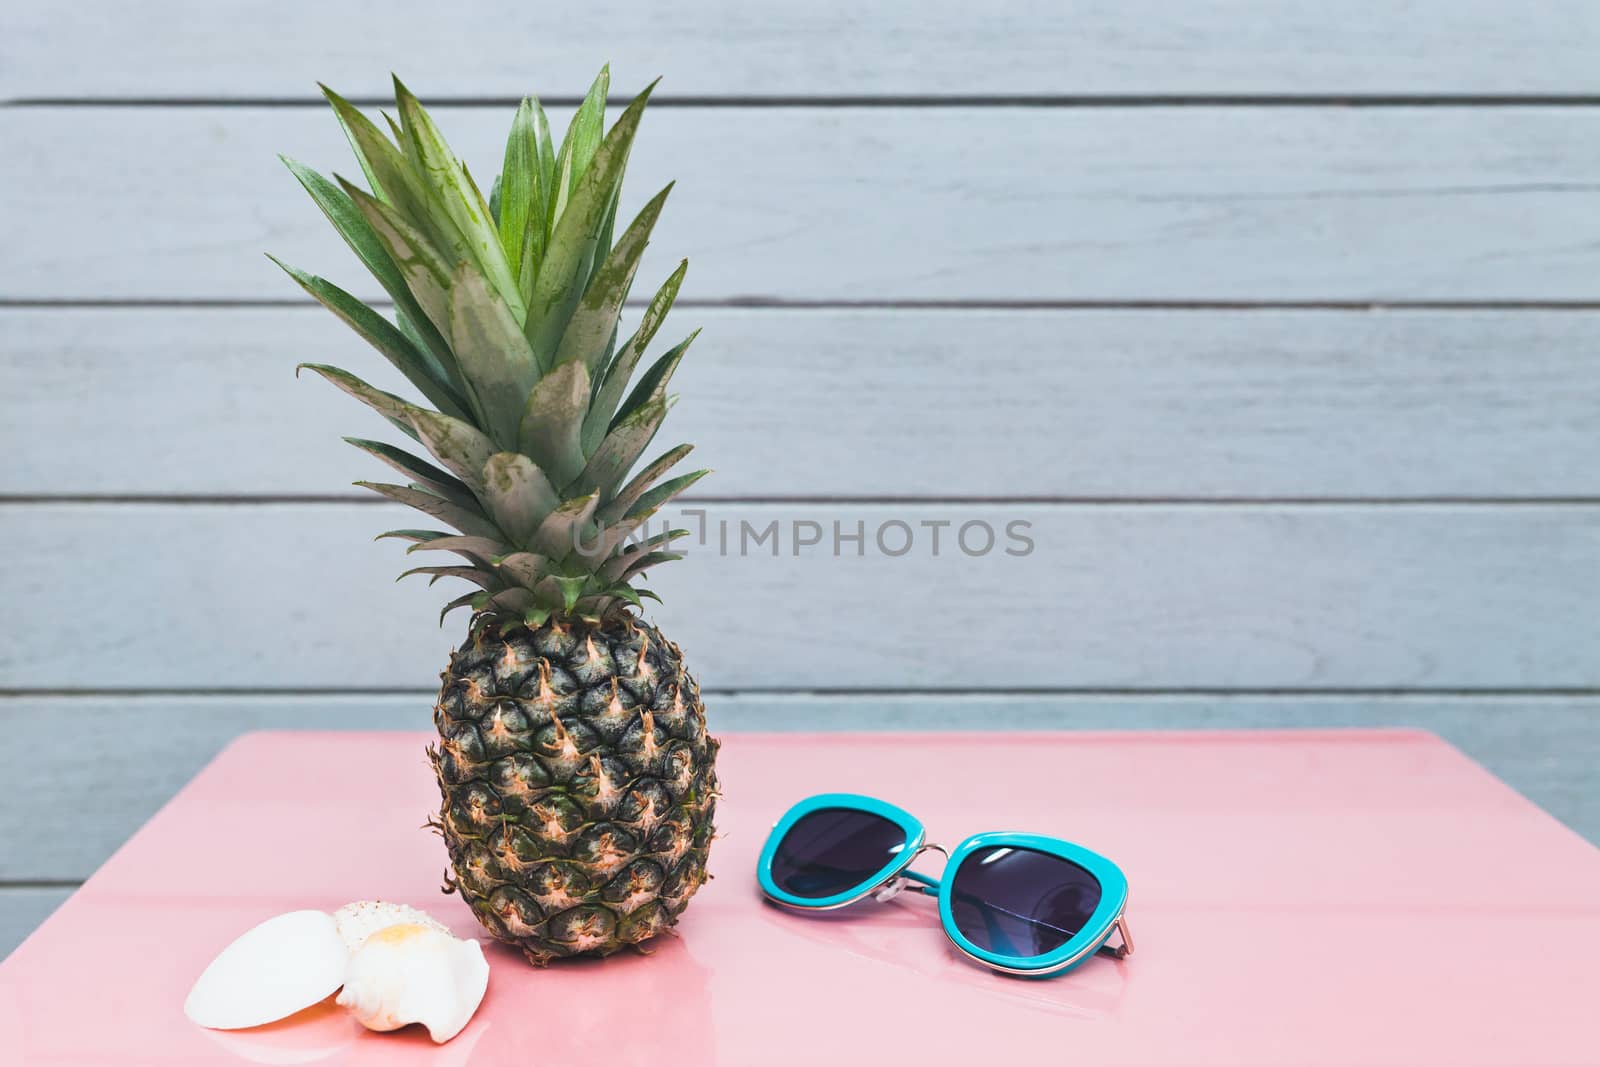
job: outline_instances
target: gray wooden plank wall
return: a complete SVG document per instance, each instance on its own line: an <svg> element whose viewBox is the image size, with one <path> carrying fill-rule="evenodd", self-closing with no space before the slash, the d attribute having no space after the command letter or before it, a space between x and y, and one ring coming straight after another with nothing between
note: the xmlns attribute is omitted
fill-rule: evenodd
<svg viewBox="0 0 1600 1067"><path fill-rule="evenodd" d="M248 729L425 727L428 685L455 628L433 628L428 591L387 581L403 566L396 546L366 543L396 517L347 486L371 471L337 436L376 429L358 408L289 370L298 359L330 359L384 382L384 368L260 258L269 250L365 292L359 271L272 155L350 171L338 132L313 95L317 78L376 104L395 68L428 100L479 172L493 168L510 101L536 89L563 115L607 57L621 92L666 75L629 172L631 203L679 178L643 277L691 256L677 332L703 324L671 427L719 471L695 501L713 523L926 521L1031 522L1030 555L911 554L699 556L660 572L661 620L690 653L723 730L1411 725L1439 731L1589 839L1600 841L1600 357L1600 8L1583 0L1323 4L1258 0L770 5L704 0L659 8L607 0L577 8L415 3L86 3L9 10L0 43L0 432L0 526L11 560L0 572L0 781L0 952L12 946L225 742Z"/></svg>

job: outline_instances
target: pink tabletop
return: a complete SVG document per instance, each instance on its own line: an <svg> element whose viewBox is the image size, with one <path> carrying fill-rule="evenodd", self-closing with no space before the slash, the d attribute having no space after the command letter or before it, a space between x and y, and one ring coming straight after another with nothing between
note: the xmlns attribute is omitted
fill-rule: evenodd
<svg viewBox="0 0 1600 1067"><path fill-rule="evenodd" d="M1437 738L1408 730L1339 732L927 735L727 735L720 763L725 790L710 883L653 953L533 969L501 947L490 948L491 982L483 1008L457 1040L437 1048L418 1030L373 1035L327 1005L261 1030L222 1034L193 1027L180 1009L190 983L222 945L258 921L281 912L375 897L424 906L466 937L478 931L464 903L437 893L444 850L420 824L438 800L419 734L256 734L235 742L0 967L0 1064L17 1065L308 1063L781 1067L785 1065L934 1064L1539 1065L1600 1063L1600 853ZM1113 858L1128 872L1135 955L1122 962L1096 958L1064 978L1033 982L996 976L959 958L939 934L932 900L911 894L815 919L761 905L752 868L767 828L794 799L827 789L875 793L918 813L941 844L987 829L1023 829L1065 836Z"/></svg>

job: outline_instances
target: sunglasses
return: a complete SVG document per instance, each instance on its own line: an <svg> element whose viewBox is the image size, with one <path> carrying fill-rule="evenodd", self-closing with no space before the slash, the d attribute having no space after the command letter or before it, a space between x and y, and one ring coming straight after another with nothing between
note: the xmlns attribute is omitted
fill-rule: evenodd
<svg viewBox="0 0 1600 1067"><path fill-rule="evenodd" d="M1124 917L1127 878L1115 864L1093 852L1060 839L1025 833L989 832L967 838L951 852L927 842L924 826L905 810L869 796L835 793L812 796L795 805L776 823L761 852L756 875L766 899L794 910L821 911L845 907L871 896L883 903L908 888L937 899L942 930L957 949L973 960L1004 973L1038 978L1064 973L1097 953L1121 960L1134 950ZM936 879L909 869L920 853L931 850L946 855L944 878ZM1120 948L1105 944L1114 930L1120 935Z"/></svg>

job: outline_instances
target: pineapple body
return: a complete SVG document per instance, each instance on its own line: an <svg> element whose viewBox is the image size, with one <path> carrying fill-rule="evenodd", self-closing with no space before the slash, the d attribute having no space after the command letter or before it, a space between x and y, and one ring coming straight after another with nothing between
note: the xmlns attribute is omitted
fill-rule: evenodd
<svg viewBox="0 0 1600 1067"><path fill-rule="evenodd" d="M654 628L625 615L604 624L556 620L532 629L479 616L444 675L434 718L441 740L430 752L442 792L437 828L447 843L452 869L446 886L460 892L487 930L540 965L556 957L610 953L642 942L674 925L693 892L707 879L706 864L717 794L716 740L708 735L697 683L684 668L679 650Z"/></svg>

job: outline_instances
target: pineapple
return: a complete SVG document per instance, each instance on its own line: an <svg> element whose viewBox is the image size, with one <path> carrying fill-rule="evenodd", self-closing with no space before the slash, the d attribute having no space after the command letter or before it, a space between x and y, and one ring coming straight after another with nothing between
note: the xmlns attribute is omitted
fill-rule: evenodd
<svg viewBox="0 0 1600 1067"><path fill-rule="evenodd" d="M540 103L523 100L512 125L501 174L487 201L414 96L396 79L398 122L387 120L392 139L337 93L324 89L363 170L369 189L284 161L394 302L393 322L324 279L281 264L294 280L381 352L428 402L415 404L330 365L302 364L375 410L415 444L346 439L399 472L399 484L357 482L436 521L379 535L410 542L407 552L446 552L459 559L404 572L466 581L474 588L443 607L473 609L467 632L444 672L433 718L440 740L428 749L442 796L435 827L450 854L444 889L460 893L489 932L541 965L556 957L611 953L669 929L704 881L717 792L716 741L708 735L699 691L676 646L636 613L649 591L635 585L645 568L673 559L674 529L648 536L647 519L707 471L663 479L692 446L669 448L629 477L667 414L667 384L694 335L664 352L627 388L679 290L687 263L681 264L649 301L634 332L618 343L620 311L670 184L612 241L623 170L650 88L604 130L609 73L602 71L555 151Z"/></svg>

